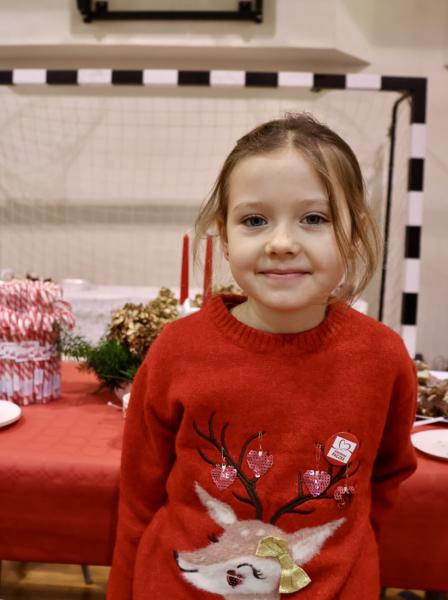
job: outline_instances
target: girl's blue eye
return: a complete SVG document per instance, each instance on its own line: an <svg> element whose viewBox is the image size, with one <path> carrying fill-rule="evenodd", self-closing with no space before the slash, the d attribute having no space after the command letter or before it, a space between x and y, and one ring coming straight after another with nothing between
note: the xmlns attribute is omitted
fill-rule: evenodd
<svg viewBox="0 0 448 600"><path fill-rule="evenodd" d="M312 214L307 215L302 219L305 224L314 226L323 224L328 222L328 219L322 215L314 213Z"/></svg>
<svg viewBox="0 0 448 600"><path fill-rule="evenodd" d="M249 227L258 227L262 226L266 224L266 220L262 217L260 216L254 215L248 217L243 220L243 224L247 225Z"/></svg>

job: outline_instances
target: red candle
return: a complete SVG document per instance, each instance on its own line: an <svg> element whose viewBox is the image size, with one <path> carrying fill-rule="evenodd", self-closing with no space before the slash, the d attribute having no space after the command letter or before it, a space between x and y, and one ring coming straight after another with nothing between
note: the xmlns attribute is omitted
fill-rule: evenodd
<svg viewBox="0 0 448 600"><path fill-rule="evenodd" d="M187 233L183 237L182 261L181 270L180 295L180 305L182 305L189 296L189 237Z"/></svg>
<svg viewBox="0 0 448 600"><path fill-rule="evenodd" d="M212 293L212 279L213 257L213 239L211 235L207 236L206 249L204 271L203 294L203 303L205 304L210 297Z"/></svg>

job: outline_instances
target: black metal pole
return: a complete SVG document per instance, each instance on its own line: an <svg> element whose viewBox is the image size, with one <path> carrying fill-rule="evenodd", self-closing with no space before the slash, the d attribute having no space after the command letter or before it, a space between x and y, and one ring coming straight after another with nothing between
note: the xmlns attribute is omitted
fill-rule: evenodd
<svg viewBox="0 0 448 600"><path fill-rule="evenodd" d="M388 249L391 212L393 185L395 151L396 131L397 114L399 105L406 99L410 97L409 91L396 100L393 106L391 126L389 130L390 142L390 147L388 171L387 189L384 231L384 238L382 266L378 320L383 321L385 295L385 288L387 271Z"/></svg>

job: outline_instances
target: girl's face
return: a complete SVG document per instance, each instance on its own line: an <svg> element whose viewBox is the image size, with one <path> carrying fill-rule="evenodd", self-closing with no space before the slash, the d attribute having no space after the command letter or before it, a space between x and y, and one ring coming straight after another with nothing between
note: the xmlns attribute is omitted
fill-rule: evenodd
<svg viewBox="0 0 448 600"><path fill-rule="evenodd" d="M334 234L327 194L316 172L297 150L287 147L278 151L245 159L236 166L230 178L228 216L225 230L222 234L222 243L234 278L248 298L247 302L235 309L235 316L250 326L267 331L290 333L312 328L323 320L329 295L339 285L344 273L344 267Z"/></svg>

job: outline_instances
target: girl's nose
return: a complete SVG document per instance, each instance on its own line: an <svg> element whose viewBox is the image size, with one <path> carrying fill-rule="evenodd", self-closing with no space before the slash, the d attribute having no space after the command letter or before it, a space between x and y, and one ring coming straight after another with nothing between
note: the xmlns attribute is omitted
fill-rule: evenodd
<svg viewBox="0 0 448 600"><path fill-rule="evenodd" d="M294 234L290 229L282 228L276 228L272 233L266 244L266 252L269 254L295 254L299 253L301 246L297 233Z"/></svg>

